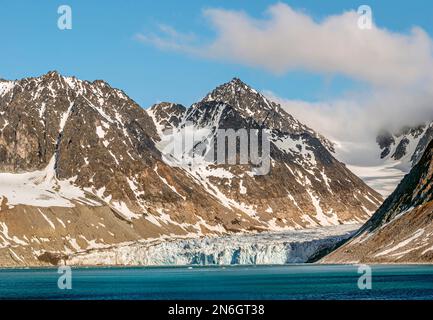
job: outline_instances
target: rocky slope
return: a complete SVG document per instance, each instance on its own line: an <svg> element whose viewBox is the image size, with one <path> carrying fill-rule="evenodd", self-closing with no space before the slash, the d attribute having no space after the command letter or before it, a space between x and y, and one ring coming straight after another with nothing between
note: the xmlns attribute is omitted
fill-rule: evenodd
<svg viewBox="0 0 433 320"><path fill-rule="evenodd" d="M381 202L381 197L332 157L332 144L282 111L279 107L237 79L216 89L200 102L188 109L176 104L160 104L146 112L120 90L111 87L103 81L90 82L50 72L44 76L13 81L0 80L0 265L32 265L56 263L62 258L98 248L108 248L148 239L164 239L168 236L187 237L224 234L234 232L271 231L364 222ZM252 165L218 165L207 163L190 167L173 165L162 152L166 129L177 130L186 123L195 129L207 129L215 137L216 128L264 128L270 134L270 174L256 176ZM202 144L207 145L212 139L203 139Z"/></svg>
<svg viewBox="0 0 433 320"><path fill-rule="evenodd" d="M403 179L395 191L388 197L380 208L352 239L323 259L323 263L356 263L360 262L367 263L433 263L433 141L427 147L423 155L407 176Z"/></svg>

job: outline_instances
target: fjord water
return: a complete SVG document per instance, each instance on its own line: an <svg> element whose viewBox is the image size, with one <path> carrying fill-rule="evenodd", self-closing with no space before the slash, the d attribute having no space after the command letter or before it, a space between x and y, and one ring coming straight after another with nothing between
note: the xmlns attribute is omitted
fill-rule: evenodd
<svg viewBox="0 0 433 320"><path fill-rule="evenodd" d="M347 265L301 265L261 266L198 267L148 267L126 268L72 268L72 290L60 290L57 284L59 275L56 268L42 269L0 269L0 299L6 299L315 299L341 299L345 300L364 299L433 299L433 266L421 265L402 265L372 266L372 290L360 290L357 283L360 276L357 266Z"/></svg>

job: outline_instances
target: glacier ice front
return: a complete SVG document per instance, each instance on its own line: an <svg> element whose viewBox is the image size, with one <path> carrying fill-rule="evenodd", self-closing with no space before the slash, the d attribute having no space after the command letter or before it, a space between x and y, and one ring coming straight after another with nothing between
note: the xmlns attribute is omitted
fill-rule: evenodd
<svg viewBox="0 0 433 320"><path fill-rule="evenodd" d="M280 232L276 233L238 234L215 237L209 237L186 239L157 240L133 243L102 249L96 249L73 255L68 257L65 263L71 265L221 265L274 264L301 263L306 262L320 251L331 247L340 241L350 237L361 225L341 225L336 226L302 230Z"/></svg>

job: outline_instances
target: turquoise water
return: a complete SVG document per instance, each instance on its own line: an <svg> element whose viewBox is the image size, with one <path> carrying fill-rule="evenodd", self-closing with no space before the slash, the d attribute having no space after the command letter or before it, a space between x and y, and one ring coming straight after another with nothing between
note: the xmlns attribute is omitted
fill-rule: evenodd
<svg viewBox="0 0 433 320"><path fill-rule="evenodd" d="M7 299L212 299L345 299L433 299L433 266L372 266L372 290L359 290L357 284L359 276L357 266L311 265L287 265L285 266L244 266L222 267L153 267L131 268L82 268L72 269L72 290L60 290L57 285L59 275L56 269L0 269L0 298Z"/></svg>

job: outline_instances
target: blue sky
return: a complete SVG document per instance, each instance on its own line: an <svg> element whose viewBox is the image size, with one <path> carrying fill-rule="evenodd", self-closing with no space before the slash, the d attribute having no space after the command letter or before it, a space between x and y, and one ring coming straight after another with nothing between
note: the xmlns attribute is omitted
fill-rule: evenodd
<svg viewBox="0 0 433 320"><path fill-rule="evenodd" d="M187 33L191 32L201 39L213 39L214 31L202 12L209 7L245 11L250 17L263 18L264 11L276 1L86 1L9 1L2 3L0 14L0 27L2 34L0 57L0 78L13 79L43 74L50 70L57 70L63 74L89 80L104 79L114 86L122 89L142 106L147 107L158 101L172 101L188 105L196 101L217 85L227 81L236 76L260 90L270 90L281 97L309 101L320 101L332 99L363 85L349 77L338 75L326 75L301 69L280 74L275 74L262 68L242 65L234 61L211 59L181 53L176 51L162 50L150 44L137 41L135 34L154 32L160 24L168 25L181 32ZM319 21L327 16L349 10L356 10L361 3L372 6L375 23L381 28L405 34L415 25L422 27L432 38L433 32L433 1L418 0L406 1L393 1L387 0L366 2L333 0L321 1L304 0L300 1L283 1L293 8L300 10ZM60 31L57 27L57 7L63 4L71 5L73 15L73 30Z"/></svg>

